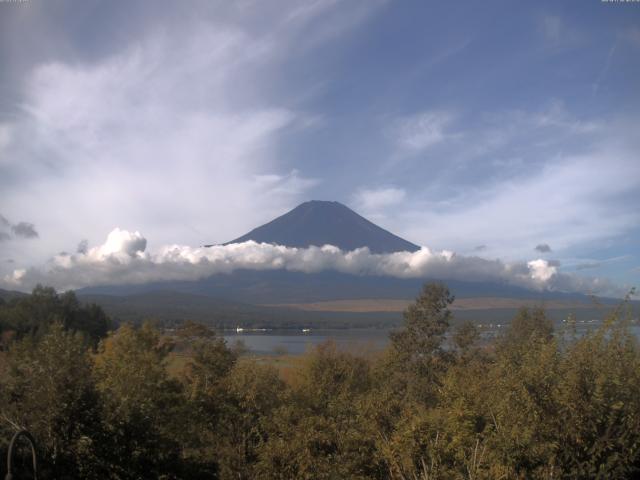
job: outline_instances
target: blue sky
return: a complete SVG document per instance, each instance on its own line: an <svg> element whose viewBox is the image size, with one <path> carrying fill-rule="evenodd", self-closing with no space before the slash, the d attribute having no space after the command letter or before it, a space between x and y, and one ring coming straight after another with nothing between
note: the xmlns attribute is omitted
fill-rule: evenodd
<svg viewBox="0 0 640 480"><path fill-rule="evenodd" d="M60 251L74 252L81 239L98 246L114 227L142 231L150 247L176 243L196 246L232 239L307 199L338 200L410 241L435 249L508 262L544 258L571 275L604 278L623 286L640 285L640 93L640 4L591 1L538 2L308 1L257 2L45 2L0 3L0 274L41 264ZM38 237L23 229L31 223Z"/></svg>

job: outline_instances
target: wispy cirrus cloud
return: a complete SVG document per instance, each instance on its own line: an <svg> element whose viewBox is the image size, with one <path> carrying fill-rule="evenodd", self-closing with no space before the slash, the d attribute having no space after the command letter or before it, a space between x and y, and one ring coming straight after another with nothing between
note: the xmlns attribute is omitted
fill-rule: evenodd
<svg viewBox="0 0 640 480"><path fill-rule="evenodd" d="M386 187L372 188L362 188L356 191L353 197L353 201L356 208L368 213L375 213L387 208L397 206L405 201L407 192L403 189L391 186Z"/></svg>
<svg viewBox="0 0 640 480"><path fill-rule="evenodd" d="M401 152L405 154L416 154L456 136L458 134L449 128L456 117L453 112L442 110L437 111L426 111L403 117L398 118L393 122L389 132Z"/></svg>
<svg viewBox="0 0 640 480"><path fill-rule="evenodd" d="M10 115L0 116L0 202L7 212L34 219L49 241L25 250L16 246L10 253L14 257L27 256L36 261L64 248L74 239L86 237L95 241L98 234L114 224L141 224L161 242L179 241L194 244L226 241L307 198L320 179L305 174L305 166L293 167L279 159L278 146L287 135L305 131L324 122L322 115L299 107L292 93L287 97L275 95L282 64L350 31L372 14L383 2L347 5L329 0L302 6L294 2L284 2L277 13L259 5L198 4L193 12L180 5L138 16L135 8L118 31L127 41L109 43L101 53L87 52L91 61L82 61L82 55L53 55L43 61L34 55L33 62L20 79L20 97ZM16 226L15 235L32 238L36 231L26 223ZM34 22L53 28L40 14L47 6L33 6ZM32 41L37 41L40 29L34 28ZM173 8L181 10L178 15L168 15Z"/></svg>
<svg viewBox="0 0 640 480"><path fill-rule="evenodd" d="M479 239L492 247L492 252L510 255L525 255L531 238L546 238L558 251L589 242L600 241L618 236L640 223L639 213L632 208L620 208L617 198L632 194L640 185L640 166L634 152L607 150L589 155L566 158L553 165L547 165L537 172L500 183L480 194L474 206L470 207L468 199L458 206L454 205L445 211L438 211L425 207L412 213L409 221L405 221L410 227L403 232L409 239L431 238L437 245L453 245L461 249L472 248ZM603 171L602 164L608 164L611 168Z"/></svg>
<svg viewBox="0 0 640 480"><path fill-rule="evenodd" d="M593 245L632 231L640 224L640 217L630 200L640 188L640 163L637 140L629 131L635 120L621 116L593 120L573 114L561 101L552 101L546 106L529 111L511 110L467 118L460 112L457 122L465 140L450 142L428 158L414 161L412 169L428 172L428 181L416 184L421 188L406 188L407 194L403 202L397 206L396 214L383 218L384 226L415 242L431 244L460 251L472 251L478 244L487 245L482 255L527 258L532 239L539 239L563 253L578 246Z"/></svg>
<svg viewBox="0 0 640 480"><path fill-rule="evenodd" d="M567 19L557 14L547 13L537 18L537 23L538 31L543 41L546 48L556 52L560 52L579 45L584 41L585 36L581 30L577 28L571 23L571 19Z"/></svg>
<svg viewBox="0 0 640 480"><path fill-rule="evenodd" d="M468 8L467 16L448 3L320 0L306 3L284 0L276 8L263 2L194 1L189 4L130 2L61 2L30 2L27 10L6 4L0 19L0 205L5 216L35 223L42 241L17 241L11 228L0 230L3 257L36 264L86 238L94 245L114 225L137 226L159 245L175 243L195 245L229 240L312 197L349 202L382 226L419 243L466 252L486 244L477 255L509 261L530 258L534 244L547 241L564 264L567 257L599 258L603 244L632 249L638 234L637 134L638 30L616 9L590 3L575 17L551 2L522 5L488 2ZM498 15L509 20L489 29Z"/></svg>
<svg viewBox="0 0 640 480"><path fill-rule="evenodd" d="M601 269L604 267L610 266L613 264L623 264L633 259L633 256L627 254L618 256L601 258L597 259L591 258L566 258L564 261L564 265L569 268L579 271Z"/></svg>
<svg viewBox="0 0 640 480"><path fill-rule="evenodd" d="M255 182L263 188L271 195L298 198L311 188L321 183L321 179L311 178L307 178L301 175L299 171L295 169L286 174L267 174L254 176Z"/></svg>

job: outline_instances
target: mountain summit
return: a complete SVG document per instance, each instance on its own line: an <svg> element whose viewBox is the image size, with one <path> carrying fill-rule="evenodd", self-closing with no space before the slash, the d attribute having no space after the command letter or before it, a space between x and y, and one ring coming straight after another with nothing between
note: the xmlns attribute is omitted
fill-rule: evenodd
<svg viewBox="0 0 640 480"><path fill-rule="evenodd" d="M262 243L270 243L293 247L323 246L327 243L348 251L367 246L372 253L388 253L402 251L414 251L419 250L419 246L405 240L374 224L339 202L314 200L303 203L287 213L271 221L228 243L239 243L251 240Z"/></svg>

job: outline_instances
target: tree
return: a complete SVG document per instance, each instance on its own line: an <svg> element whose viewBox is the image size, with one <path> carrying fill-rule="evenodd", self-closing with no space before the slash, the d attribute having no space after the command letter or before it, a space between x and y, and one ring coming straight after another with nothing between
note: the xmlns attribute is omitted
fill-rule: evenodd
<svg viewBox="0 0 640 480"><path fill-rule="evenodd" d="M249 480L255 478L254 468L258 458L259 448L268 441L268 424L272 422L272 414L281 404L285 386L276 369L267 365L261 365L254 361L242 361L233 367L225 381L227 400L218 425L220 441L217 447L217 456L220 466L220 478L227 479Z"/></svg>
<svg viewBox="0 0 640 480"><path fill-rule="evenodd" d="M455 329L453 337L454 345L462 356L467 356L472 348L478 341L480 337L480 332L476 326L470 321L466 321L460 325Z"/></svg>
<svg viewBox="0 0 640 480"><path fill-rule="evenodd" d="M228 348L225 339L213 336L205 340L201 339L195 340L191 345L192 354L191 359L187 366L185 374L185 380L187 387L188 395L193 399L203 396L208 396L219 388L220 383L223 379L230 371L236 363L238 356L236 352Z"/></svg>
<svg viewBox="0 0 640 480"><path fill-rule="evenodd" d="M228 417L231 403L231 396L225 383L238 358L238 354L227 347L225 340L208 333L206 335L196 334L201 328L189 324L183 330L192 338L190 348L191 357L187 365L182 379L185 398L183 421L180 438L183 446L183 454L190 463L197 465L199 473L218 476L221 446L223 443L223 418Z"/></svg>
<svg viewBox="0 0 640 480"><path fill-rule="evenodd" d="M111 321L102 308L95 304L81 305L74 292L69 291L60 295L52 288L38 285L33 290L31 295L13 299L5 305L0 307L0 328L4 331L14 331L17 339L27 335L43 335L51 325L57 322L62 324L65 329L82 332L94 347L113 326Z"/></svg>
<svg viewBox="0 0 640 480"><path fill-rule="evenodd" d="M28 337L13 344L7 355L5 372L0 379L0 422L3 426L3 437L9 437L10 430L27 429L36 437L41 453L41 465L51 478L80 478L91 473L95 464L95 440L99 423L98 399L91 376L90 361L83 338L79 334L66 331L60 323L54 323L40 339Z"/></svg>
<svg viewBox="0 0 640 480"><path fill-rule="evenodd" d="M512 321L509 327L498 343L498 347L504 350L511 350L515 353L523 348L526 349L532 343L548 342L553 339L554 329L552 320L548 318L543 308L539 307L531 309L526 307L522 307Z"/></svg>
<svg viewBox="0 0 640 480"><path fill-rule="evenodd" d="M450 356L443 348L443 343L451 321L449 306L454 300L447 287L440 283L426 283L419 297L404 312L404 330L390 333L391 347L388 358L393 388L399 392L403 392L427 404L436 402L436 392L440 377L447 367Z"/></svg>
<svg viewBox="0 0 640 480"><path fill-rule="evenodd" d="M182 391L178 382L169 378L166 369L166 360L173 344L161 337L160 333L146 322L142 327L138 328L125 324L100 343L94 362L94 374L101 399L103 423L106 436L101 444L104 467L111 477L122 479L155 478L180 470L180 445L175 438L175 431L180 428L181 418Z"/></svg>
<svg viewBox="0 0 640 480"><path fill-rule="evenodd" d="M273 479L320 479L349 478L354 479L375 478L381 470L375 456L375 433L367 418L364 403L371 384L368 362L364 359L338 350L333 342L318 345L312 353L306 355L283 406L274 411L267 428L268 441L259 448L260 459L256 469L256 478Z"/></svg>
<svg viewBox="0 0 640 480"><path fill-rule="evenodd" d="M555 432L557 448L555 462L566 477L575 478L634 478L640 471L640 350L637 339L615 315L595 332L586 335L569 346L560 365L561 382L557 391L558 417L563 421L557 423Z"/></svg>

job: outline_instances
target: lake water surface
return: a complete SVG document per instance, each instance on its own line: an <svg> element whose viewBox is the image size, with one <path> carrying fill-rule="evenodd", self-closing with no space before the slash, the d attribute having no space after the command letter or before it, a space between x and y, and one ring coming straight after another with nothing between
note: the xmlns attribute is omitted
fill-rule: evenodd
<svg viewBox="0 0 640 480"><path fill-rule="evenodd" d="M311 348L328 340L334 341L339 348L356 352L363 352L382 349L388 344L390 329L338 329L334 330L312 330L305 332L298 330L277 330L255 331L245 330L241 332L231 331L226 331L222 334L230 347L239 341L243 342L249 352L256 355L291 354L296 355L304 353ZM493 325L482 330L482 336L486 339L491 339L498 335L507 326L501 325ZM577 331L579 335L596 328L601 324L598 322L588 322L578 324ZM636 325L630 327L630 331L640 338L640 326ZM557 325L557 329L562 327Z"/></svg>
<svg viewBox="0 0 640 480"><path fill-rule="evenodd" d="M264 355L284 353L297 355L303 353L314 346L329 340L334 341L339 348L357 351L363 351L381 349L388 343L389 329L341 329L339 330L312 330L306 333L299 330L276 330L262 331L224 332L224 337L230 347L240 340L252 354Z"/></svg>

